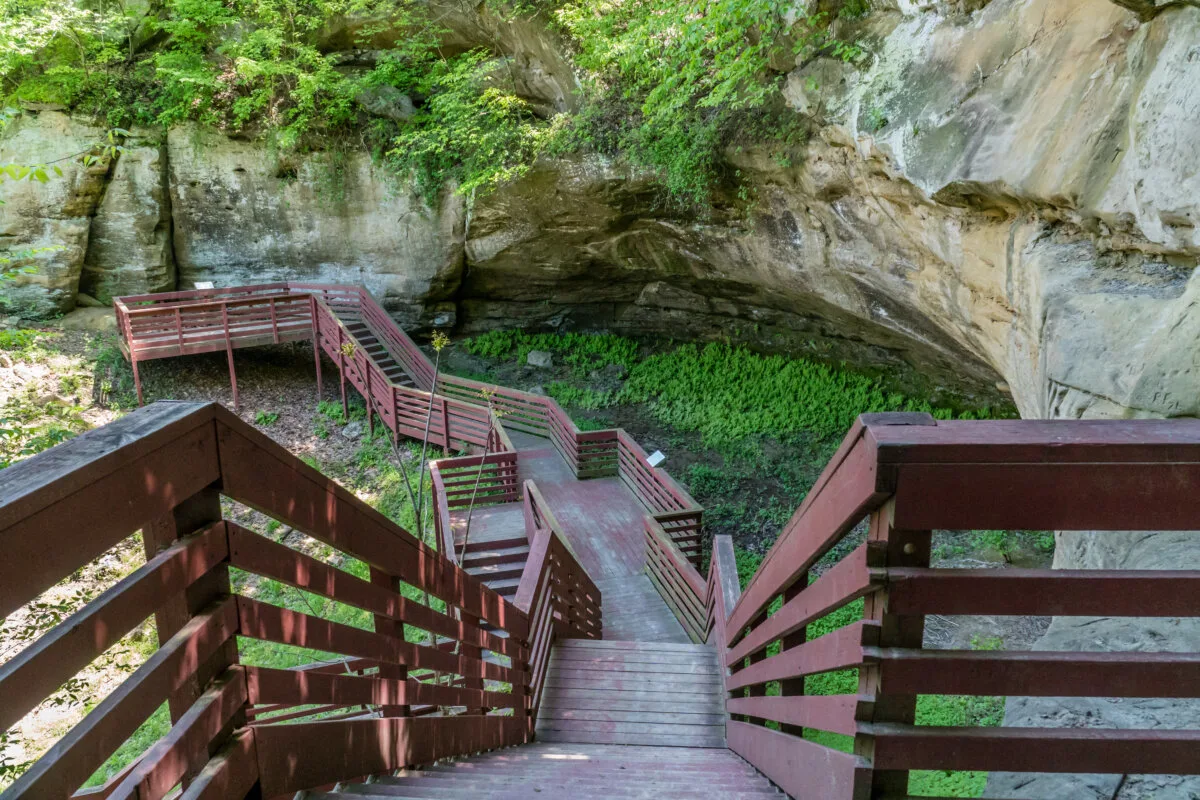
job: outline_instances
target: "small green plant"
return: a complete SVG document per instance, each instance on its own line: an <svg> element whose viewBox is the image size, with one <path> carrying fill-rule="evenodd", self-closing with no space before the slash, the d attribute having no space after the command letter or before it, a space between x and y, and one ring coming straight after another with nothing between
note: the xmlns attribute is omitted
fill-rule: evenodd
<svg viewBox="0 0 1200 800"><path fill-rule="evenodd" d="M261 410L256 413L254 421L258 426L270 426L277 422L280 416L279 412L270 412Z"/></svg>
<svg viewBox="0 0 1200 800"><path fill-rule="evenodd" d="M864 117L864 124L867 131L873 133L880 131L888 124L889 120L886 113L883 108L877 105L871 105L866 111Z"/></svg>
<svg viewBox="0 0 1200 800"><path fill-rule="evenodd" d="M0 331L0 350L11 352L21 352L30 349L43 334L37 330L25 329L5 329Z"/></svg>

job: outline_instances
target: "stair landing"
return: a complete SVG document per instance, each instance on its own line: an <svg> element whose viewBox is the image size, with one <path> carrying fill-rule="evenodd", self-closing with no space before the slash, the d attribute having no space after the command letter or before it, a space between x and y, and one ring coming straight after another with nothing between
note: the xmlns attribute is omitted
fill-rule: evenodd
<svg viewBox="0 0 1200 800"><path fill-rule="evenodd" d="M459 798L475 800L528 800L532 798L611 798L615 800L681 800L708 796L725 800L759 800L784 797L768 780L730 750L692 750L668 747L538 743L492 752L419 770L405 770L394 776L376 777L370 783L341 786L331 792L305 792L298 796L311 800L355 800L362 798Z"/></svg>
<svg viewBox="0 0 1200 800"><path fill-rule="evenodd" d="M725 748L725 718L722 682L715 648L706 645L600 640L562 640L555 644L546 675L546 682L537 719L536 738L540 742L636 745L701 748Z"/></svg>

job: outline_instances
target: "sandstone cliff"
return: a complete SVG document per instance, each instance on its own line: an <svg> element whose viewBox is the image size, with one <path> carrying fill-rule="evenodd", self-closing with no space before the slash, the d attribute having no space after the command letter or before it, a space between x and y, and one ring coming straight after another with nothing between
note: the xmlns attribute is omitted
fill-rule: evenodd
<svg viewBox="0 0 1200 800"><path fill-rule="evenodd" d="M283 161L265 146L182 126L162 135L137 131L113 164L85 168L67 160L64 177L46 185L4 183L0 233L10 245L52 248L35 256L43 269L14 294L19 302L55 312L70 309L78 290L101 298L210 280L225 284L287 276L364 283L405 323L476 329L497 325L572 326L701 337L723 336L904 375L985 402L1008 390L1025 416L1178 416L1197 414L1193 269L1200 254L1196 204L1200 203L1200 9L1185 5L1135 11L1106 0L994 0L977 10L899 5L872 15L873 63L865 72L821 58L788 74L788 102L817 126L801 157L786 166L750 150L728 154L749 189L699 222L660 208L651 178L592 155L541 163L527 177L469 205L448 190L434 209L360 153L330 153ZM0 142L0 160L46 161L87 146L100 132L57 111L26 113ZM562 109L569 88L560 57L525 28L505 34L533 96Z"/></svg>
<svg viewBox="0 0 1200 800"><path fill-rule="evenodd" d="M872 65L862 72L828 59L786 66L788 105L812 120L814 133L798 159L784 164L751 149L727 154L745 186L700 222L660 207L652 178L611 160L585 155L540 163L524 178L470 204L448 190L433 208L361 154L326 153L284 161L264 146L183 126L163 135L136 130L114 163L86 168L64 161L64 177L44 186L0 185L0 238L11 246L49 248L36 256L40 271L11 292L14 302L42 312L68 311L80 290L100 298L211 281L224 285L288 277L365 284L403 324L476 330L505 325L729 338L874 369L984 403L1010 394L1024 417L1174 417L1200 414L1200 281L1200 6L1142 0L999 0L925 4L888 0L871 16ZM467 44L483 24L493 44L510 52L527 92L549 113L570 109L573 84L565 55L535 29L479 21L458 31ZM1057 565L1149 567L1186 560L1196 551L1179 535L1060 536ZM1200 629L1060 619L1041 645L1048 648L1169 647L1197 650ZM1166 724L1197 709L1119 702L1011 701L1009 723L1093 724L1099 716L1124 725ZM27 113L0 142L0 161L44 162L86 147L100 132L57 111ZM993 775L996 796L1114 797L1116 777L1028 784ZM1121 796L1190 797L1197 784L1132 781Z"/></svg>

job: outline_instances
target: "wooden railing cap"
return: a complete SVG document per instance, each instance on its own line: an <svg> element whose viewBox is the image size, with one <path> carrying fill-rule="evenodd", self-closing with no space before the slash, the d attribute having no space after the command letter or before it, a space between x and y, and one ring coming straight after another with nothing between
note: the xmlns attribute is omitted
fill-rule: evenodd
<svg viewBox="0 0 1200 800"><path fill-rule="evenodd" d="M159 401L136 410L113 422L85 433L5 469L4 479L0 484L0 530L97 480L101 477L187 431L212 420L220 404L213 402Z"/></svg>

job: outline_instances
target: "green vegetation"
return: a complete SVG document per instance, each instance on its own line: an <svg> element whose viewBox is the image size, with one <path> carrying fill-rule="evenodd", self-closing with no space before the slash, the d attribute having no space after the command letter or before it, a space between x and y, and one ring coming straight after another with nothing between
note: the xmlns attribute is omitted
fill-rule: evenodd
<svg viewBox="0 0 1200 800"><path fill-rule="evenodd" d="M26 353L44 334L36 330L24 329L6 329L0 331L0 350L20 355Z"/></svg>
<svg viewBox="0 0 1200 800"><path fill-rule="evenodd" d="M83 415L84 407L73 398L45 394L32 382L19 391L13 391L0 401L0 469L40 452L71 438L90 427ZM13 329L0 332L0 351L7 353L10 358L32 363L49 362L54 354L54 335L35 330ZM58 380L59 387L66 395L76 391L81 383L80 375L65 374Z"/></svg>
<svg viewBox="0 0 1200 800"><path fill-rule="evenodd" d="M255 424L262 426L269 426L277 422L280 416L278 412L269 412L259 410L254 417Z"/></svg>
<svg viewBox="0 0 1200 800"><path fill-rule="evenodd" d="M745 138L775 140L785 153L789 146L802 143L805 131L798 115L783 109L779 90L784 75L771 69L772 62L825 55L855 63L865 55L861 47L835 37L828 12L801 12L798 20L783 16L780 5L769 0L727 0L718 4L701 0L648 0L636 3L585 0L566 4L558 13L559 22L573 35L579 47L578 62L585 72L591 103L576 123L576 137L603 150L626 153L635 164L657 171L672 201L695 207L706 206L712 189L721 179L723 149Z"/></svg>
<svg viewBox="0 0 1200 800"><path fill-rule="evenodd" d="M940 541L935 540L933 555L935 560L950 559L963 556L969 553L995 555L1010 563L1020 555L1048 557L1053 554L1055 546L1054 533L1049 531L982 530L939 536Z"/></svg>
<svg viewBox="0 0 1200 800"><path fill-rule="evenodd" d="M462 344L468 353L493 358L515 358L522 364L531 350L542 349L560 353L577 378L608 364L619 364L628 370L628 379L619 390L603 391L561 383L549 385L546 390L563 404L594 410L619 404L645 404L656 418L680 431L700 433L704 444L729 456L754 457L754 437L771 436L783 439L800 435L821 440L842 436L860 413L888 411L923 411L939 419L991 417L992 410L964 411L933 407L929 403L888 390L878 381L848 370L798 358L757 354L746 348L717 343L705 345L685 344L640 359L636 341L615 335L565 334L529 334L522 331L493 331L467 340Z"/></svg>
<svg viewBox="0 0 1200 800"><path fill-rule="evenodd" d="M531 351L541 350L559 354L564 362L571 367L575 377L583 378L591 371L613 364L632 369L638 359L639 347L635 340L611 334L551 333L533 334L517 329L491 331L463 341L462 346L470 354L491 358L503 359L515 355L516 361L523 364Z"/></svg>
<svg viewBox="0 0 1200 800"><path fill-rule="evenodd" d="M768 0L613 2L609 0L558 0L488 4L488 15L552 29L572 54L583 86L575 113L559 113L543 101L531 101L495 23L480 23L476 49L463 49L461 20L451 33L445 13L417 0L167 0L147 6L104 0L0 0L0 74L5 102L62 104L114 130L117 148L129 137L127 129L195 121L217 131L268 141L285 165L290 154L320 151L334 154L328 169L335 184L345 179L347 161L336 154L363 148L400 174L414 176L420 192L432 200L447 183L468 197L522 175L540 155L590 149L623 156L660 176L666 196L675 204L703 210L717 185L737 174L725 166L725 150L747 140L776 142L782 162L805 137L805 121L782 103L780 66L799 58L829 57L857 64L865 52L843 29L867 12L865 2L850 0L796 18ZM55 165L9 165L11 179L46 180Z"/></svg>

